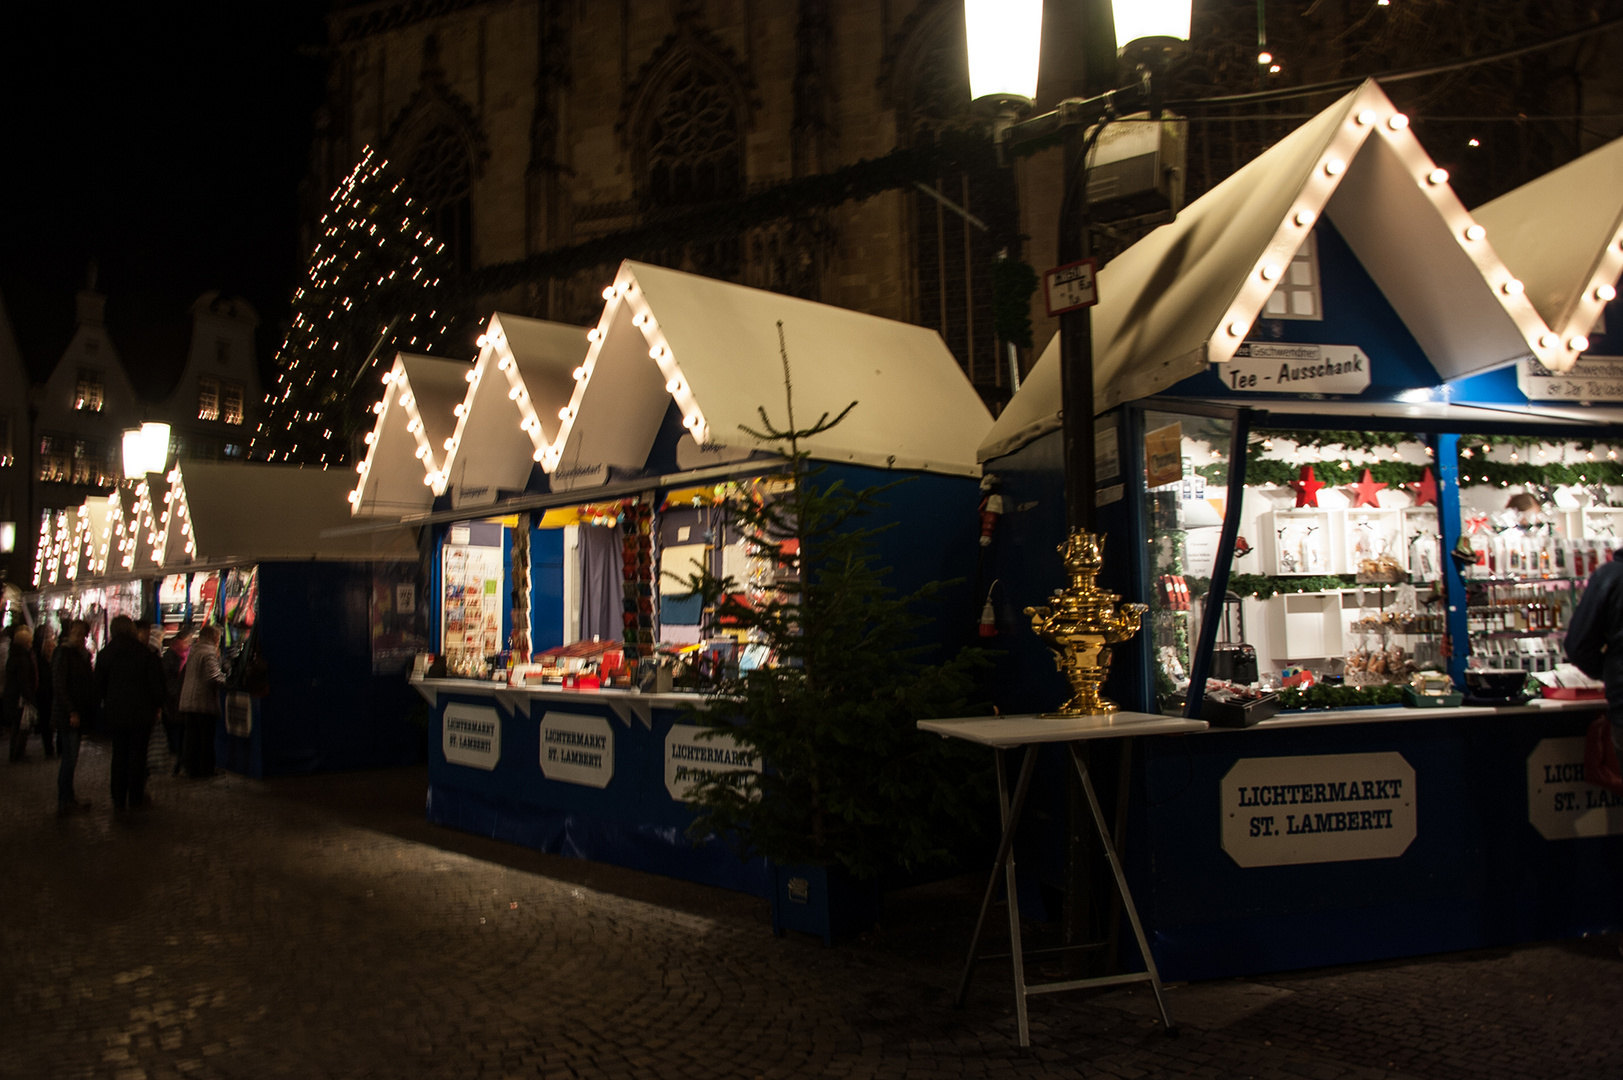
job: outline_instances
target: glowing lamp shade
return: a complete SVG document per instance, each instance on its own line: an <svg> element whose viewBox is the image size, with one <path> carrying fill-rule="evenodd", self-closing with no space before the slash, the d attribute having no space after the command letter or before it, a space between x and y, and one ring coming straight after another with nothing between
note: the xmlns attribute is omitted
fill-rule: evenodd
<svg viewBox="0 0 1623 1080"><path fill-rule="evenodd" d="M1122 51L1132 42L1142 39L1169 39L1177 41L1188 41L1190 36L1192 0L1118 0L1112 5L1117 47Z"/></svg>
<svg viewBox="0 0 1623 1080"><path fill-rule="evenodd" d="M1042 0L965 0L964 9L969 59L971 99L1013 100L1029 103L1035 99L1042 28Z"/></svg>
<svg viewBox="0 0 1623 1080"><path fill-rule="evenodd" d="M165 423L147 422L139 429L125 430L122 439L122 451L124 474L126 479L138 479L150 472L162 473L166 467L170 438L170 425Z"/></svg>

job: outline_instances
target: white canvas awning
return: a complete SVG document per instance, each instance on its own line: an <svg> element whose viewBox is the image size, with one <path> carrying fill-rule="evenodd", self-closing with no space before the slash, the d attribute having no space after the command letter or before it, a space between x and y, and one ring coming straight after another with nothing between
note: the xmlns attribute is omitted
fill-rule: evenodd
<svg viewBox="0 0 1623 1080"><path fill-rule="evenodd" d="M1317 219L1327 214L1443 379L1456 379L1532 355L1551 370L1568 371L1578 356L1570 341L1552 331L1493 247L1493 235L1472 219L1381 88L1369 81L1307 122L1114 260L1098 274L1099 303L1092 314L1096 411L1150 395L1233 357ZM1006 453L1059 426L1060 378L1056 337L978 449L981 462Z"/></svg>
<svg viewBox="0 0 1623 1080"><path fill-rule="evenodd" d="M576 376L588 349L586 328L499 313L492 317L457 416L455 431L445 446L448 455L443 470L454 503L460 507L493 503L501 490L518 491L526 486L533 466L557 436L562 423L560 412L568 407L576 389Z"/></svg>
<svg viewBox="0 0 1623 1080"><path fill-rule="evenodd" d="M434 497L445 492L445 482L440 463L444 460L446 441L452 437L458 422L455 410L465 399L472 366L464 362L400 353L383 377L383 398L373 408L378 417L368 439L367 455L359 465L360 480L347 499L355 515L387 514L397 516L431 509Z"/></svg>
<svg viewBox="0 0 1623 1080"><path fill-rule="evenodd" d="M629 261L622 264L583 362L583 376L570 401L561 432L542 453L555 490L604 480L609 468L642 470L673 401L687 428L677 447L678 466L691 469L746 458L764 447L742 428L762 429L761 408L780 429L788 423L779 333L780 324L793 380L795 423L802 429L857 402L844 423L802 444L818 460L968 475L978 472L974 449L990 426L992 417L935 331L858 312Z"/></svg>
<svg viewBox="0 0 1623 1080"><path fill-rule="evenodd" d="M1472 216L1487 229L1496 250L1523 285L1527 297L1551 329L1565 340L1588 335L1623 273L1623 139L1618 139L1475 210Z"/></svg>

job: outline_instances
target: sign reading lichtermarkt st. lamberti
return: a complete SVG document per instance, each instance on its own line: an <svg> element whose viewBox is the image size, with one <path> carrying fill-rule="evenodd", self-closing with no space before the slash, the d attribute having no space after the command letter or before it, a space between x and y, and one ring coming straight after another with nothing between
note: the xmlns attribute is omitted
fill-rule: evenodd
<svg viewBox="0 0 1623 1080"><path fill-rule="evenodd" d="M1400 753L1380 753L1239 759L1221 783L1222 847L1242 867L1250 867L1390 858L1402 855L1416 836L1415 773Z"/></svg>
<svg viewBox="0 0 1623 1080"><path fill-rule="evenodd" d="M710 730L696 725L673 725L665 740L665 784L671 797L684 802L698 783L717 773L759 773L761 769L759 758L727 735L710 735Z"/></svg>
<svg viewBox="0 0 1623 1080"><path fill-rule="evenodd" d="M456 703L446 704L443 716L442 747L447 762L488 770L494 769L499 761L501 748L501 720L497 710L491 707Z"/></svg>
<svg viewBox="0 0 1623 1080"><path fill-rule="evenodd" d="M614 732L607 718L600 716L547 711L540 722L540 766L547 779L600 788L605 788L613 777L615 761Z"/></svg>
<svg viewBox="0 0 1623 1080"><path fill-rule="evenodd" d="M1238 347L1232 360L1212 366L1229 390L1245 392L1357 394L1370 386L1370 364L1367 356L1355 346L1246 342Z"/></svg>
<svg viewBox="0 0 1623 1080"><path fill-rule="evenodd" d="M1584 778L1585 740L1581 737L1541 739L1528 758L1528 801L1530 822L1545 840L1555 840L1623 834L1623 798L1586 782Z"/></svg>

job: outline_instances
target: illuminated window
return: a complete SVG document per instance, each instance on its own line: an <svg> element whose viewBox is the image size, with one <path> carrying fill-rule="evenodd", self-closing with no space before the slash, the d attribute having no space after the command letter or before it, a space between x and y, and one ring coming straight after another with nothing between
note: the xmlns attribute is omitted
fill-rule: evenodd
<svg viewBox="0 0 1623 1080"><path fill-rule="evenodd" d="M104 388L101 372L81 368L77 374L74 409L81 411L101 412L104 402Z"/></svg>
<svg viewBox="0 0 1623 1080"><path fill-rule="evenodd" d="M221 396L220 419L227 424L238 425L244 423L244 386L239 382L226 381L221 384Z"/></svg>
<svg viewBox="0 0 1623 1080"><path fill-rule="evenodd" d="M107 486L110 482L101 443L96 440L77 438L73 441L70 483Z"/></svg>
<svg viewBox="0 0 1623 1080"><path fill-rule="evenodd" d="M38 479L43 482L67 482L71 474L71 449L69 441L64 436L47 434L40 438Z"/></svg>
<svg viewBox="0 0 1623 1080"><path fill-rule="evenodd" d="M243 457L244 449L242 444L227 442L224 447L224 457L231 459L239 459Z"/></svg>
<svg viewBox="0 0 1623 1080"><path fill-rule="evenodd" d="M210 421L218 420L220 415L220 381L212 376L204 376L199 378L198 419Z"/></svg>
<svg viewBox="0 0 1623 1080"><path fill-rule="evenodd" d="M0 467L9 467L15 465L11 427L9 418L0 418Z"/></svg>

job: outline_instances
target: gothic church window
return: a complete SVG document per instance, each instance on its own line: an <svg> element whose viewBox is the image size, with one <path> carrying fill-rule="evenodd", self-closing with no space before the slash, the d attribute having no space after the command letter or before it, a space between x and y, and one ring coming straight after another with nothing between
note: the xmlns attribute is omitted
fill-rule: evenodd
<svg viewBox="0 0 1623 1080"><path fill-rule="evenodd" d="M441 122L428 130L413 146L407 166L407 174L411 177L410 194L427 207L427 215L434 234L448 249L459 271L466 272L473 266L471 194L472 166L466 141L458 130L449 123Z"/></svg>
<svg viewBox="0 0 1623 1080"><path fill-rule="evenodd" d="M687 62L663 83L642 136L645 202L652 210L713 203L738 196L744 189L741 128L733 94L719 75L699 64ZM663 260L709 276L736 280L740 271L740 244L736 238L701 244L690 244L684 252L666 253Z"/></svg>

